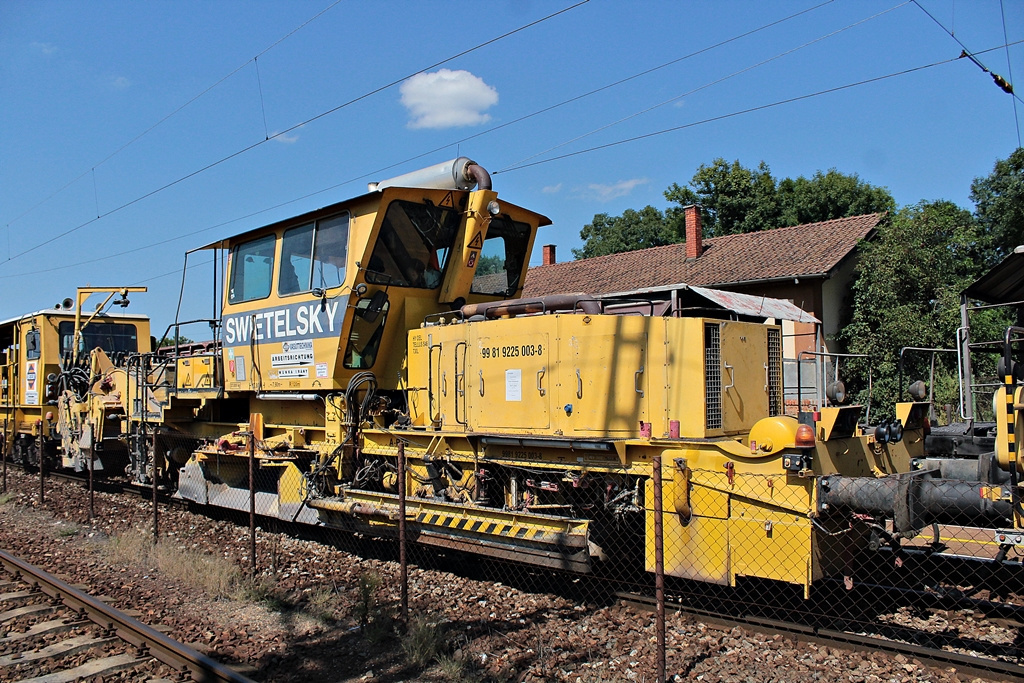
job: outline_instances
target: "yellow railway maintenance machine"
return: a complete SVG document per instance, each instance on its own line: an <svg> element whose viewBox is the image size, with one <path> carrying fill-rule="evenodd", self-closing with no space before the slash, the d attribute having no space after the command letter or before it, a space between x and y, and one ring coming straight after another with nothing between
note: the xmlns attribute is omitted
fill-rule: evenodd
<svg viewBox="0 0 1024 683"><path fill-rule="evenodd" d="M146 291L142 288L85 287L77 290L76 299L67 298L55 307L0 322L0 422L3 432L4 455L13 461L35 466L39 464L40 446L48 468L60 466L82 471L88 468L88 457L93 457L93 470L119 470L127 463L118 421L102 419L107 415L123 412L120 400L127 388L123 371L113 372L114 363L134 354L149 352L151 343L149 319L143 315L107 312L107 304L127 307L129 293ZM109 370L104 390L105 402L94 398L93 385L95 378ZM86 300L93 294L106 295L106 299L91 313L82 310ZM100 410L99 415L90 415L89 410Z"/></svg>
<svg viewBox="0 0 1024 683"><path fill-rule="evenodd" d="M666 570L673 575L730 585L743 576L771 578L807 587L820 576L844 572L839 560L868 534L836 535L862 507L884 518L885 489L867 501L846 482L897 480L923 452L924 404L901 404L901 425L865 433L858 427L859 407L832 407L801 420L783 415L781 328L760 317L712 306L704 316L684 317L686 307L654 302L610 305L581 295L519 300L535 235L548 218L498 199L484 168L464 158L371 186L368 194L211 244L228 253L218 344L146 369L145 409L125 417L137 460L156 455L157 468L177 475L178 496L201 503L248 510L250 443L257 461L256 506L260 514L382 535L395 534L398 521L398 448L407 456L407 519L410 537L424 543L583 572L614 558L640 566L653 564L652 460L660 455L664 476ZM933 512L915 508L914 525Z"/></svg>

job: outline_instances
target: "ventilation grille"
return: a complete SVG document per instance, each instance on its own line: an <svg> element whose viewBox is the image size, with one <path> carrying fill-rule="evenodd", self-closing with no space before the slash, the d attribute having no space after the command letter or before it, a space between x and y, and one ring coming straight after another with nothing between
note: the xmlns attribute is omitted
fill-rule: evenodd
<svg viewBox="0 0 1024 683"><path fill-rule="evenodd" d="M722 377L720 327L718 323L707 323L705 327L705 378L706 412L706 429L721 429L723 424L722 419Z"/></svg>
<svg viewBox="0 0 1024 683"><path fill-rule="evenodd" d="M782 353L781 330L770 327L767 331L768 357L768 366L766 372L768 399L769 415L773 417L784 413L782 383Z"/></svg>

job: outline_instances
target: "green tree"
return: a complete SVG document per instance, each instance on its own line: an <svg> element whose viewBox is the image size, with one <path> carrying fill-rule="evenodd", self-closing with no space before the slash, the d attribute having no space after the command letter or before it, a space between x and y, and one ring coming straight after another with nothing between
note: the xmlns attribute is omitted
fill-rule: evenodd
<svg viewBox="0 0 1024 683"><path fill-rule="evenodd" d="M156 342L156 348L170 347L175 345L175 338L172 334L168 336L165 336ZM177 345L185 345L194 343L195 341L183 335L177 335Z"/></svg>
<svg viewBox="0 0 1024 683"><path fill-rule="evenodd" d="M779 210L777 202L776 182L767 164L762 161L756 169L747 169L737 160L730 164L722 158L717 158L709 165L702 164L693 177L687 189L674 183L664 192L665 198L680 205L699 204L702 208L702 232L705 237L751 232L778 226Z"/></svg>
<svg viewBox="0 0 1024 683"><path fill-rule="evenodd" d="M854 285L852 320L839 335L849 352L870 355L870 360L853 360L845 365L847 386L861 403L867 400L868 368L872 371L872 405L880 407L872 414L891 413L896 400L906 400L905 387L898 386L898 362L900 349L907 346L952 348L959 323L959 294L987 265L977 222L970 213L946 200L904 207L879 226L877 237L861 246L857 280ZM937 355L936 401L940 403L955 403L957 393L955 355L946 353ZM907 369L904 379L928 379L923 365Z"/></svg>
<svg viewBox="0 0 1024 683"><path fill-rule="evenodd" d="M481 255L478 262L475 273L477 276L503 272L505 271L505 263L503 257L496 255Z"/></svg>
<svg viewBox="0 0 1024 683"><path fill-rule="evenodd" d="M872 213L892 212L895 208L895 201L887 189L864 182L856 174L846 175L833 168L824 174L819 170L809 179L802 176L795 179L786 178L779 182L777 190L777 204L779 208L781 226L797 225Z"/></svg>
<svg viewBox="0 0 1024 683"><path fill-rule="evenodd" d="M1005 160L997 160L992 173L988 176L976 178L972 183L970 196L976 207L976 215L987 237L989 243L998 256L1002 256L1024 243L1024 148L1018 148Z"/></svg>
<svg viewBox="0 0 1024 683"><path fill-rule="evenodd" d="M599 256L676 243L683 239L676 233L672 225L658 209L649 205L639 211L628 209L620 216L610 216L604 213L595 215L592 222L584 226L580 234L585 243L581 249L573 249L574 257L578 259Z"/></svg>
<svg viewBox="0 0 1024 683"><path fill-rule="evenodd" d="M745 168L738 160L730 162L718 157L710 165L701 164L687 187L674 183L663 193L666 199L674 204L663 213L650 206L640 211L627 210L622 216L596 215L593 221L582 229L583 248L573 250L575 258L585 258L685 241L683 207L697 203L702 209L702 231L705 238L721 235L743 233L868 213L892 211L896 205L888 190L862 181L856 174L848 175L832 169L826 172L817 171L811 178L784 179L778 183L763 160L756 168Z"/></svg>

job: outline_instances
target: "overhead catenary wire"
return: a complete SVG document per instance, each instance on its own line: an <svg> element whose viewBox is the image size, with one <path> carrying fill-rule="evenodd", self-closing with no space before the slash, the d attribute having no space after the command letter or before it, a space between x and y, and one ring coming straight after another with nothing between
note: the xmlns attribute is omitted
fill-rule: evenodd
<svg viewBox="0 0 1024 683"><path fill-rule="evenodd" d="M1017 146L1021 147L1021 136L1019 119L1017 113L1017 97L1012 100L1013 105L1014 119L1017 136ZM1004 43L1008 43L1008 38L1006 26L1006 18L1004 0L1000 0L1000 5ZM1012 66L1009 53L1009 46L1006 47L1007 72L1010 79L1011 88L1013 81Z"/></svg>
<svg viewBox="0 0 1024 683"><path fill-rule="evenodd" d="M963 57L956 57L884 75L737 111L593 147L535 162L506 167L496 170L492 174L506 173L635 141L726 119L745 114L888 79L959 61ZM425 152L417 156L316 191L303 196L175 237L123 251L75 263L39 270L14 274L0 275L0 279L23 277L52 272L115 258L172 242L255 216L322 193L367 177L373 177L379 172L408 162L431 152ZM143 281L165 277L181 271L175 270ZM980 54L1001 49L1006 46L999 46L978 52ZM1022 39L1009 44L1010 46L1023 43Z"/></svg>
<svg viewBox="0 0 1024 683"><path fill-rule="evenodd" d="M679 100L743 74L846 31L907 5L912 0L906 0L894 6L819 37L754 64L740 69L720 78L716 79L678 95L611 122L537 153L524 158L510 165L515 166L570 144Z"/></svg>
<svg viewBox="0 0 1024 683"><path fill-rule="evenodd" d="M655 131L536 161L507 167L491 172L492 176L597 151L686 129L705 124L723 120L804 100L917 72L958 61L960 56L883 75L772 102Z"/></svg>
<svg viewBox="0 0 1024 683"><path fill-rule="evenodd" d="M343 1L335 0L332 3L302 23L218 80L179 106L96 163L40 201L30 207L13 219L7 222L8 227L52 199L87 175L92 172L95 180L95 169L108 161L144 137L158 127L229 79L259 57L265 54Z"/></svg>
<svg viewBox="0 0 1024 683"><path fill-rule="evenodd" d="M242 220L295 203L358 181L377 176L382 173L424 157L522 122L621 85L753 35L797 18L833 3L836 0L826 0L820 3L695 50L686 54L585 92L568 98L508 121L393 163L356 176L304 195L232 219L166 239L125 250L73 263L27 272L0 275L1 280L58 271L120 257L196 235ZM257 57L268 51L261 52Z"/></svg>
<svg viewBox="0 0 1024 683"><path fill-rule="evenodd" d="M955 41L963 49L962 57L966 57L986 73L990 74L994 82L1003 90L1012 96L1016 100L1021 99L1013 90L1012 83L1008 83L1000 76L991 70L984 64L975 57L982 52L973 52L951 31L944 26L939 20L920 4L919 0L910 0L937 25ZM1004 22L1004 41L1005 47L1010 46L1006 43L1005 20Z"/></svg>
<svg viewBox="0 0 1024 683"><path fill-rule="evenodd" d="M958 61L964 57L959 56L948 59L852 83L729 113L593 147L535 162L506 166L491 173L495 175L607 148L733 117L867 84ZM450 142L445 145L309 193L238 217L167 239L99 257L91 258L84 261L27 272L0 275L0 279L23 277L58 271L74 267L93 264L166 244L211 230L301 201L362 179L376 176L380 173L451 146ZM979 51L975 54L983 54L1022 43L1021 40ZM151 279L167 276L180 271L172 271Z"/></svg>
<svg viewBox="0 0 1024 683"><path fill-rule="evenodd" d="M14 255L9 255L7 262L11 261L33 252L83 228L101 219L114 214L215 167L309 124L399 84L418 74L440 66L542 23L586 4L590 0L579 0L578 2L480 43L371 90L256 142L240 149L114 208L93 219L86 221Z"/></svg>
<svg viewBox="0 0 1024 683"><path fill-rule="evenodd" d="M44 270L35 270L30 274L37 274L43 272L51 272L80 265L91 264L100 261L125 255L170 242L203 232L268 211L305 199L373 175L382 171L390 169L421 157L425 156L457 143L449 143L445 145L381 168L376 171L372 171L296 198L224 222L151 244L142 246L76 263L48 268ZM561 106L566 103L578 100L591 94L603 91L617 84L622 83L652 72L678 62L690 56L703 53L715 47L723 45L742 37L808 12L828 4L833 0L828 1L765 25L756 29L743 33L710 46L652 68L643 71L634 75L588 92L549 106L520 118L463 138L459 142L469 140L537 115ZM23 277L31 273L0 275L1 278ZM496 172L506 172L510 170L515 170L514 165L510 165ZM980 55L995 49L1002 49L1008 46L993 48L975 53ZM744 110L726 116L734 116L740 113L746 113L753 110ZM704 122L719 120L719 116ZM695 122L687 126L698 125L703 122ZM777 106L780 102L767 106ZM805 98L813 95L801 96ZM10 253L10 246L7 251Z"/></svg>

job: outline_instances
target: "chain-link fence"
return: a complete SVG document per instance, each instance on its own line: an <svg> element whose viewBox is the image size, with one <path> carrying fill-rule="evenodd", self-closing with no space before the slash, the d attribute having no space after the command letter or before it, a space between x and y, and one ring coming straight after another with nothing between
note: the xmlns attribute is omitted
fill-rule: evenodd
<svg viewBox="0 0 1024 683"><path fill-rule="evenodd" d="M97 452L93 487L117 471L155 472L143 492L152 502L152 531L159 537L166 494L189 501L196 510L226 514L248 535L239 560L253 576L275 577L283 570L275 534L307 535L330 547L374 559L374 568L349 589L361 608L362 627L396 629L405 640L422 623L445 624L448 648L497 681L499 672L531 666L539 680L614 680L635 677L662 681L692 670L692 659L683 658L677 609L745 619L793 622L806 627L875 635L1013 661L1021 660L1024 576L1019 553L1024 537L1013 530L1010 474L968 478L938 468L892 477L832 477L795 473L763 473L737 459L722 458L720 466L689 467L685 455L702 444L662 442L629 462L554 465L540 462L493 463L445 458L398 434L333 449L333 455L274 446L243 430L220 440L155 430L133 446ZM653 613L608 616L626 596L652 607ZM312 592L331 574L321 566L303 579ZM340 463L347 486L341 488L323 462ZM47 498L48 467L38 469L40 501ZM959 469L980 468L978 461L961 461ZM85 483L74 495L92 496ZM505 474L518 483L493 483ZM608 678L596 678L599 662Z"/></svg>

